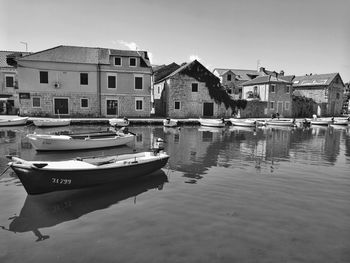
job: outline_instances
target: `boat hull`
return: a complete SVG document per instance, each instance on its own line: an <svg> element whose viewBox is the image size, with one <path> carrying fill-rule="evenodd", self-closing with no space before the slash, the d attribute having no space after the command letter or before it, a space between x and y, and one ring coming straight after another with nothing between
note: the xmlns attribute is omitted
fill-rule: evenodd
<svg viewBox="0 0 350 263"><path fill-rule="evenodd" d="M272 126L278 126L291 127L295 127L296 125L293 121L289 120L269 120L271 121L267 121L266 124Z"/></svg>
<svg viewBox="0 0 350 263"><path fill-rule="evenodd" d="M207 119L208 120L204 119L200 119L199 121L202 126L213 127L225 127L225 122L221 121L223 120Z"/></svg>
<svg viewBox="0 0 350 263"><path fill-rule="evenodd" d="M176 127L178 125L178 121L176 120L164 120L163 123L164 127Z"/></svg>
<svg viewBox="0 0 350 263"><path fill-rule="evenodd" d="M85 188L95 186L97 185L110 184L124 181L147 175L160 169L165 166L169 158L168 154L147 162L131 164L127 166L107 168L81 169L49 170L38 168L32 166L26 167L20 165L12 164L11 166L23 185L28 194L34 195L35 194L41 194L50 192Z"/></svg>
<svg viewBox="0 0 350 263"><path fill-rule="evenodd" d="M134 141L134 136L130 134L123 136L115 136L96 138L88 138L90 137L74 139L72 137L65 135L59 135L55 136L42 134L42 135L31 134L27 136L34 148L38 151L57 151L74 150L91 149L121 146Z"/></svg>
<svg viewBox="0 0 350 263"><path fill-rule="evenodd" d="M8 119L4 119L0 120L0 127L10 126L14 126L25 125L28 119L28 117L24 117L22 118Z"/></svg>
<svg viewBox="0 0 350 263"><path fill-rule="evenodd" d="M231 119L229 119L231 123L233 126L250 127L255 127L257 126L257 122L253 120L247 120L241 119L243 120L237 119L229 118Z"/></svg>
<svg viewBox="0 0 350 263"><path fill-rule="evenodd" d="M124 127L128 126L130 122L128 121L130 120L118 118L112 118L114 119L109 119L109 123L111 126Z"/></svg>
<svg viewBox="0 0 350 263"><path fill-rule="evenodd" d="M61 119L43 120L37 119L39 120L33 120L34 125L38 127L55 127L66 126L70 125L71 121L72 120L66 119Z"/></svg>

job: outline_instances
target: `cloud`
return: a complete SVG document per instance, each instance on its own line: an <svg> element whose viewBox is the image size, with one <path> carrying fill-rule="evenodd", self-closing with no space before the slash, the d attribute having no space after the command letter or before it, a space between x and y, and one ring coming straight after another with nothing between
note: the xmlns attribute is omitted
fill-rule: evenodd
<svg viewBox="0 0 350 263"><path fill-rule="evenodd" d="M127 42L123 40L118 40L118 43L126 47L131 50L137 50L138 48L137 44L134 42Z"/></svg>
<svg viewBox="0 0 350 263"><path fill-rule="evenodd" d="M189 56L190 61L195 61L193 60L201 61L201 58L197 55L193 54Z"/></svg>

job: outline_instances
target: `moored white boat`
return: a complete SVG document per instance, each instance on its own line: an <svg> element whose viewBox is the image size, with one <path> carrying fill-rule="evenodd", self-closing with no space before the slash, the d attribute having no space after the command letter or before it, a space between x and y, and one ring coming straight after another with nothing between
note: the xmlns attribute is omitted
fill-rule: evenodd
<svg viewBox="0 0 350 263"><path fill-rule="evenodd" d="M128 119L124 117L125 118L115 118L109 119L109 124L112 126L123 127L128 126L130 122L129 121Z"/></svg>
<svg viewBox="0 0 350 263"><path fill-rule="evenodd" d="M29 134L26 136L30 141L35 149L38 151L53 151L74 150L91 149L109 147L121 146L134 141L134 135L130 133L125 134L120 132L97 132L95 133L72 134L62 135L40 134Z"/></svg>
<svg viewBox="0 0 350 263"><path fill-rule="evenodd" d="M199 121L202 126L215 127L223 127L225 126L225 122L224 119L206 119L200 118Z"/></svg>
<svg viewBox="0 0 350 263"><path fill-rule="evenodd" d="M25 125L28 119L28 117L16 117L14 118L0 118L0 127L9 126Z"/></svg>
<svg viewBox="0 0 350 263"><path fill-rule="evenodd" d="M347 119L332 119L331 123L329 124L332 126L348 126L349 124L349 118Z"/></svg>
<svg viewBox="0 0 350 263"><path fill-rule="evenodd" d="M296 125L295 120L289 119L271 119L266 122L267 125L274 126L280 126L295 127Z"/></svg>
<svg viewBox="0 0 350 263"><path fill-rule="evenodd" d="M257 122L256 120L248 119L244 119L230 118L229 120L233 126L249 127L253 127L257 126Z"/></svg>
<svg viewBox="0 0 350 263"><path fill-rule="evenodd" d="M34 119L33 122L35 126L40 127L53 127L66 126L70 125L71 121L71 119L62 119L48 118L46 119Z"/></svg>
<svg viewBox="0 0 350 263"><path fill-rule="evenodd" d="M328 126L331 122L331 121L327 119L323 119L319 118L317 119L312 119L310 120L311 124L311 125L324 126Z"/></svg>
<svg viewBox="0 0 350 263"><path fill-rule="evenodd" d="M178 124L178 120L174 119L166 118L168 119L163 120L163 123L164 127L176 127Z"/></svg>
<svg viewBox="0 0 350 263"><path fill-rule="evenodd" d="M165 166L170 156L163 152L156 152L145 152L112 156L83 158L78 157L74 159L62 161L28 161L12 156L8 157L12 160L8 165L14 170L28 194L39 194L56 191L76 189L105 184L110 184L146 175L158 170Z"/></svg>

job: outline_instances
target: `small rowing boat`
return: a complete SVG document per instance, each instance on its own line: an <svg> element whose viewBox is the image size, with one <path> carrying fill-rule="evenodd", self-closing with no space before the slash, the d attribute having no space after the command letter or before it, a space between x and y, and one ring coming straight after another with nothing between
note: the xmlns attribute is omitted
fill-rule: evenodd
<svg viewBox="0 0 350 263"><path fill-rule="evenodd" d="M114 147L124 145L134 141L134 134L128 133L107 131L105 132L85 133L67 134L61 134L57 135L53 134L29 134L26 136L30 141L35 149L38 151L51 151L74 150L91 149L109 147Z"/></svg>
<svg viewBox="0 0 350 263"><path fill-rule="evenodd" d="M178 120L168 118L164 120L163 119L163 123L164 127L176 127L178 124Z"/></svg>
<svg viewBox="0 0 350 263"><path fill-rule="evenodd" d="M123 117L125 118L115 118L109 119L109 124L112 126L121 127L125 127L129 125L130 123L128 119L129 118Z"/></svg>
<svg viewBox="0 0 350 263"><path fill-rule="evenodd" d="M202 126L215 127L224 127L225 125L225 120L223 119L204 119L200 118L199 121Z"/></svg>
<svg viewBox="0 0 350 263"><path fill-rule="evenodd" d="M244 119L230 118L229 120L233 126L250 127L256 127L257 125L257 121L255 120L248 119Z"/></svg>
<svg viewBox="0 0 350 263"><path fill-rule="evenodd" d="M281 126L292 127L296 127L296 125L295 120L289 119L271 119L266 122L267 125L272 126Z"/></svg>
<svg viewBox="0 0 350 263"><path fill-rule="evenodd" d="M153 152L144 152L112 156L98 157L76 158L71 160L59 161L29 161L13 156L7 156L11 160L8 164L17 175L28 194L40 194L49 192L67 190L84 188L97 185L108 184L131 179L146 175L156 171L165 166L170 156L163 152L151 151Z"/></svg>
<svg viewBox="0 0 350 263"><path fill-rule="evenodd" d="M66 126L70 125L71 121L70 119L60 119L49 118L45 119L34 119L33 122L35 126L43 128L46 127L55 127Z"/></svg>
<svg viewBox="0 0 350 263"><path fill-rule="evenodd" d="M0 118L0 127L9 126L25 125L28 119L28 117L18 117L14 118L10 118L12 119L4 118Z"/></svg>

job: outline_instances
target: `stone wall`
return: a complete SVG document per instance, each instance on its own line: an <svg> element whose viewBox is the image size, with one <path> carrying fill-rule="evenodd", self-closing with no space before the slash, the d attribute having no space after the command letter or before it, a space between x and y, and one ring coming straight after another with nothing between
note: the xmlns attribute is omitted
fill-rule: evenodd
<svg viewBox="0 0 350 263"><path fill-rule="evenodd" d="M203 104L207 102L210 103L214 103L213 117L219 118L220 117L229 117L232 113L231 109L226 109L223 103L219 104L214 101L209 95L209 91L204 82L199 82L195 79L186 75L178 74L167 80L167 85L165 85L166 99L166 110L167 116L174 118L194 118L203 117ZM192 83L198 83L198 92L192 92ZM179 101L181 106L180 105L180 109L175 109L175 101Z"/></svg>
<svg viewBox="0 0 350 263"><path fill-rule="evenodd" d="M267 115L268 102L252 100L253 101L248 101L247 104L246 108L244 110L240 110L240 117L243 118L262 118L271 117Z"/></svg>

